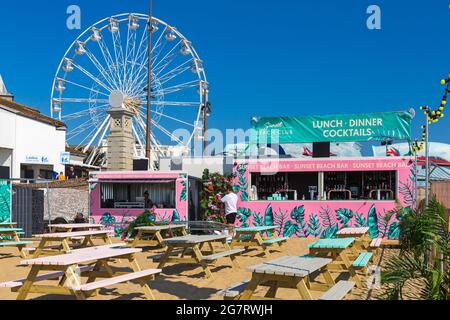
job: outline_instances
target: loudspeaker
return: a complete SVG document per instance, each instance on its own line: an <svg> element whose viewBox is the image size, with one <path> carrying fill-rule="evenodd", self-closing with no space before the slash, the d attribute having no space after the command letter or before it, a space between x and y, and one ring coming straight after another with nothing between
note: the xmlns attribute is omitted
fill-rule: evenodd
<svg viewBox="0 0 450 320"><path fill-rule="evenodd" d="M133 171L148 171L149 169L149 160L147 159L136 159L134 160L133 161Z"/></svg>
<svg viewBox="0 0 450 320"><path fill-rule="evenodd" d="M183 159L181 158L172 158L171 161L171 171L182 171L183 169Z"/></svg>
<svg viewBox="0 0 450 320"><path fill-rule="evenodd" d="M331 147L331 143L329 142L320 142L316 143L313 143L313 158L329 158L330 156Z"/></svg>

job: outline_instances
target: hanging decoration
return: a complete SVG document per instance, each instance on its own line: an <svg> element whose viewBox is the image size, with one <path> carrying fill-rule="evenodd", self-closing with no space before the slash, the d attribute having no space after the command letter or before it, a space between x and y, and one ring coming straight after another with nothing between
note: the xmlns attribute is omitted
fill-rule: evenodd
<svg viewBox="0 0 450 320"><path fill-rule="evenodd" d="M445 91L443 97L439 106L436 110L432 110L427 106L421 106L420 109L424 111L424 113L427 117L428 124L438 123L440 119L445 117L444 113L445 107L447 103L447 96L450 92L450 73L447 79L441 80L441 84L445 86ZM423 131L420 143L418 140L414 141L412 148L415 153L418 153L424 150L425 146L426 134L426 127L424 124L422 127Z"/></svg>

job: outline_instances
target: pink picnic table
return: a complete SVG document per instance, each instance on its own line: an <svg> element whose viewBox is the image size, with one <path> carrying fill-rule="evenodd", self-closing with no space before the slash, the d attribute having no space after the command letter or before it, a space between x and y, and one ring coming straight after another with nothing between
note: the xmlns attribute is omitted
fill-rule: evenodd
<svg viewBox="0 0 450 320"><path fill-rule="evenodd" d="M337 233L338 238L355 238L355 242L354 247L357 250L367 250L369 247L371 240L370 236L369 235L369 228L367 227L357 227L353 228L345 228L341 230Z"/></svg>
<svg viewBox="0 0 450 320"><path fill-rule="evenodd" d="M41 293L46 294L69 295L74 296L80 300L97 295L99 289L117 284L136 280L139 284L143 292L148 299L155 299L147 282L153 280L157 274L161 273L161 269L154 269L142 270L139 265L135 255L143 250L119 247L113 245L80 249L67 254L54 256L45 257L29 260L21 261L20 265L25 266L30 266L31 268L26 278L10 282L0 283L0 287L6 288L10 288L12 292L18 292L17 300L25 300L29 293ZM127 260L133 272L114 272L110 263L116 259L120 259ZM37 283L45 280L53 280L52 284L42 285L38 285ZM38 274L43 271L51 271L53 272L40 275ZM83 283L81 277L87 277L87 281ZM103 280L96 281L97 277Z"/></svg>

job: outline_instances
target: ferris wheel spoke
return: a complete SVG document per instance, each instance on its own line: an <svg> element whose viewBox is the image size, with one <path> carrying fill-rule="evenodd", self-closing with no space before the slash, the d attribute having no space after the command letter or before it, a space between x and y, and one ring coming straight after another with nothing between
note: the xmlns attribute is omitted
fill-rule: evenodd
<svg viewBox="0 0 450 320"><path fill-rule="evenodd" d="M122 75L123 75L123 68L125 63L123 55L123 49L121 41L120 30L115 32L111 32L111 33L113 44L115 59L116 70L118 71L117 77L118 77L120 84L120 89L124 91ZM121 62L122 64L122 69L121 66Z"/></svg>
<svg viewBox="0 0 450 320"><path fill-rule="evenodd" d="M110 72L110 74L113 79L116 78L114 81L115 85L115 87L119 88L120 87L118 83L120 79L117 79L118 72L116 68L115 67L114 61L111 54L102 36L98 41L97 40L101 52L104 59Z"/></svg>
<svg viewBox="0 0 450 320"><path fill-rule="evenodd" d="M96 125L95 122L92 121L88 122L85 122L78 126L70 130L70 131L67 135L67 140L69 141L76 137L85 132Z"/></svg>
<svg viewBox="0 0 450 320"><path fill-rule="evenodd" d="M174 135L168 131L168 130L161 126L156 122L155 121L151 121L152 126L153 126L159 129L159 130L170 138L173 140L171 141L177 142L178 144L182 144L184 143L180 140Z"/></svg>
<svg viewBox="0 0 450 320"><path fill-rule="evenodd" d="M96 103L109 104L109 100L107 99L99 99L81 98L61 98L59 99L61 102L80 103Z"/></svg>
<svg viewBox="0 0 450 320"><path fill-rule="evenodd" d="M82 67L77 64L73 63L74 66L83 73L90 78L95 82L106 90L108 91L106 92L110 92L113 90L107 86L96 77L94 76L88 71Z"/></svg>
<svg viewBox="0 0 450 320"><path fill-rule="evenodd" d="M152 62L152 69L157 69L161 64L162 63L171 56L175 54L175 55L179 53L178 52L174 53L175 49L179 48L179 47L182 42L181 40L180 40L175 43L175 44L171 49L167 51L164 57L156 63L156 62L159 57L159 55L155 56L154 60ZM165 44L164 46L164 48L167 43L168 42L163 43Z"/></svg>
<svg viewBox="0 0 450 320"><path fill-rule="evenodd" d="M86 152L91 146L94 142L98 135L99 135L104 129L106 125L106 129L108 128L108 124L110 119L110 115L108 114L104 121L101 125L97 130L92 138L86 146L83 151L84 152Z"/></svg>
<svg viewBox="0 0 450 320"><path fill-rule="evenodd" d="M191 59L173 69L165 74L161 76L158 74L155 75L160 77L158 77L161 84L162 85L177 77L178 76L191 69L191 65L189 63L194 59Z"/></svg>
<svg viewBox="0 0 450 320"><path fill-rule="evenodd" d="M128 31L127 42L126 53L126 57L125 62L126 60L125 72L126 76L125 77L125 89L127 89L128 88L130 83L133 78L134 67L136 62L135 63L136 46L137 34L137 30L133 29L130 30L130 26L129 25ZM128 63L131 59L129 69L128 67ZM128 74L127 72L128 69Z"/></svg>
<svg viewBox="0 0 450 320"><path fill-rule="evenodd" d="M86 54L92 63L102 75L107 82L110 87L118 90L119 89L116 83L111 77L110 75L103 66L93 54L86 48Z"/></svg>
<svg viewBox="0 0 450 320"><path fill-rule="evenodd" d="M98 140L97 144L92 153L94 155L98 153L100 148L103 144L103 141L106 135L107 131L110 128L108 127L110 126L106 125L103 130ZM89 165L93 165L91 164L94 162L95 156L92 156L92 157L88 162ZM89 147L88 148L89 150Z"/></svg>
<svg viewBox="0 0 450 320"><path fill-rule="evenodd" d="M103 95L108 97L109 95L103 92L96 90L92 88L87 87L83 85L81 85L72 81L65 79L65 83L71 84L75 86L79 87L91 92Z"/></svg>
<svg viewBox="0 0 450 320"><path fill-rule="evenodd" d="M171 87L164 88L159 90L156 92L155 93L156 96L161 95L167 95L172 93L181 91L186 89L197 88L199 87L199 82L196 80L193 81L179 84L178 84Z"/></svg>
<svg viewBox="0 0 450 320"><path fill-rule="evenodd" d="M160 116L177 122L183 124L187 125L187 126L195 128L196 127L192 124L177 118L166 115L157 111L154 111L152 112Z"/></svg>
<svg viewBox="0 0 450 320"><path fill-rule="evenodd" d="M101 111L105 110L109 108L109 105L108 105L104 104L106 105L97 106L92 109L87 109L74 113L63 116L62 119L64 121L69 121L73 120L89 115L93 110L97 111Z"/></svg>

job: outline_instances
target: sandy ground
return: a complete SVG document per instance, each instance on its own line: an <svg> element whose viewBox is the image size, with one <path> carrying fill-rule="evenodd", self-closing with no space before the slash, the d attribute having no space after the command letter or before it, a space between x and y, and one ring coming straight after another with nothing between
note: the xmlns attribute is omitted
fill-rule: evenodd
<svg viewBox="0 0 450 320"><path fill-rule="evenodd" d="M251 251L237 258L242 269L232 269L230 260L226 258L219 260L216 267L211 268L215 279L205 279L201 268L193 265L169 265L164 268L162 274L149 284L157 300L216 300L221 298L217 296L217 292L240 282L251 278L251 273L245 269L249 266L255 265L268 260L259 251ZM0 282L15 280L25 277L30 268L18 266L21 260L15 248L1 248L0 254L12 253L13 256L0 258ZM99 300L140 300L145 298L140 292L139 284L120 284L110 288L102 289L100 295L90 299ZM276 245L270 259L286 256L296 256L303 255L308 253L307 245L316 240L312 239L292 239L279 250ZM381 290L355 289L346 299L362 300L379 298ZM148 257L162 250L151 250L138 254L138 262L143 269L156 268L157 264L151 261ZM301 300L298 292L292 289L280 289L276 298L294 300ZM15 299L17 294L12 292L8 289L0 288L0 300L8 300ZM71 297L30 294L28 299L72 299ZM384 260L390 255L399 253L394 250L388 249L383 254ZM262 288L255 293L263 297L268 289ZM313 291L313 298L319 298L323 293ZM123 261L123 265L115 264L118 268L127 266ZM346 279L346 275L342 274L338 279ZM316 281L323 282L320 276ZM339 275L334 273L335 278Z"/></svg>

